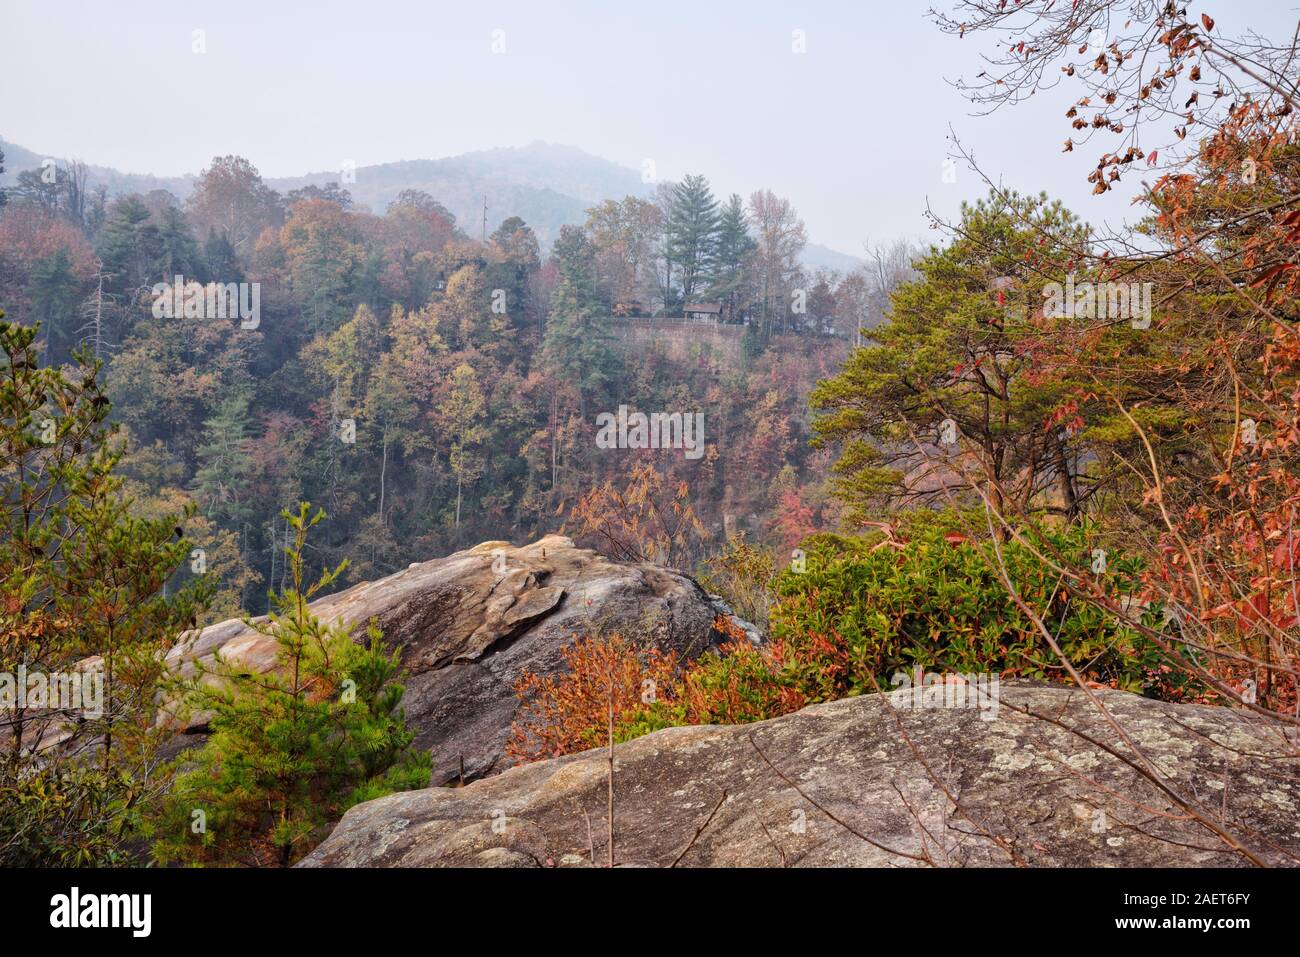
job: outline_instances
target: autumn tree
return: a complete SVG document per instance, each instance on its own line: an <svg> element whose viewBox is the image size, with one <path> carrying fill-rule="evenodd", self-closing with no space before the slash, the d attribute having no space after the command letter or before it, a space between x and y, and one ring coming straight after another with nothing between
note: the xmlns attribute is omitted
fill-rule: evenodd
<svg viewBox="0 0 1300 957"><path fill-rule="evenodd" d="M651 562L672 567L682 567L706 532L691 503L689 483L667 479L653 462L644 462L631 470L625 483L610 480L587 491L572 507L566 525L577 537L593 542L603 554L625 561Z"/></svg>
<svg viewBox="0 0 1300 957"><path fill-rule="evenodd" d="M246 158L229 155L214 158L210 166L202 171L187 202L187 208L199 234L206 235L210 230L226 238L237 253L245 255L251 252L256 238L265 228L278 228L283 219L283 204L278 194L264 183L258 170Z"/></svg>
<svg viewBox="0 0 1300 957"><path fill-rule="evenodd" d="M753 227L756 246L754 252L754 279L756 286L760 333L765 339L773 333L786 330L793 303L792 292L800 272L800 257L806 244L805 226L788 200L780 198L767 189L752 194L749 200L749 217Z"/></svg>
<svg viewBox="0 0 1300 957"><path fill-rule="evenodd" d="M359 231L353 218L336 204L323 200L306 200L295 204L278 237L284 249L295 293L300 302L307 325L313 332L332 331L345 321L351 310L351 294L363 257Z"/></svg>
<svg viewBox="0 0 1300 957"><path fill-rule="evenodd" d="M595 250L594 256L598 287L604 300L617 312L629 312L639 303L644 309L652 298L655 282L653 274L656 240L664 225L659 208L655 203L635 196L628 196L621 200L609 200L588 210L585 228Z"/></svg>
<svg viewBox="0 0 1300 957"><path fill-rule="evenodd" d="M462 363L452 371L450 391L437 412L437 417L448 439L449 465L456 482L455 526L459 529L464 484L476 481L481 475L483 467L481 447L486 437L484 396L475 371L468 363Z"/></svg>

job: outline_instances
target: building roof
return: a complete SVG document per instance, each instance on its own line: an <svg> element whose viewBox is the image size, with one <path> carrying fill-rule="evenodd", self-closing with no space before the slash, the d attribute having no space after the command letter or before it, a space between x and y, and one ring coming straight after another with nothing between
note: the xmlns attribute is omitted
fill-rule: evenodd
<svg viewBox="0 0 1300 957"><path fill-rule="evenodd" d="M684 306L684 312L689 313L721 313L722 307L721 303L689 303Z"/></svg>

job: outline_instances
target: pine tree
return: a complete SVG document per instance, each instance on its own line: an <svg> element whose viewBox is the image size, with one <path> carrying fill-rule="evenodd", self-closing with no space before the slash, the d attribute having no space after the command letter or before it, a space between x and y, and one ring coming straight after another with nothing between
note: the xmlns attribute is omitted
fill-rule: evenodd
<svg viewBox="0 0 1300 957"><path fill-rule="evenodd" d="M150 284L157 278L156 267L159 260L159 248L157 228L150 223L150 212L142 200L135 196L128 196L116 201L98 235L97 248L105 273L111 279L110 290L130 300L137 289Z"/></svg>
<svg viewBox="0 0 1300 957"><path fill-rule="evenodd" d="M181 630L192 626L211 593L208 584L197 580L167 595L164 585L190 553L192 544L179 531L186 514L138 518L115 473L123 452L106 423L110 409L97 378L101 367L77 352L72 369L38 365L33 344L38 330L0 321L0 628L0 671L70 675L96 657L102 681L98 707L82 693L82 707L71 713L21 706L6 714L4 747L0 747L0 864L38 866L126 863L138 808L155 799L164 779L155 773L161 731L155 721L163 654ZM35 752L34 745L45 735L63 734L62 744Z"/></svg>
<svg viewBox="0 0 1300 957"><path fill-rule="evenodd" d="M713 281L709 296L723 303L725 314L732 318L740 311L742 300L750 281L749 266L756 244L749 232L749 226L743 200L738 194L732 194L723 208L719 220Z"/></svg>
<svg viewBox="0 0 1300 957"><path fill-rule="evenodd" d="M204 440L196 450L198 465L194 477L194 488L204 515L236 527L250 516L251 512L246 495L246 485L251 466L247 449L250 395L245 388L231 388L220 402L213 416L204 422Z"/></svg>
<svg viewBox="0 0 1300 957"><path fill-rule="evenodd" d="M720 220L717 201L711 191L707 180L704 176L688 175L674 189L666 223L666 242L668 258L678 266L681 304L692 302L701 291L707 288L712 278L719 236Z"/></svg>
<svg viewBox="0 0 1300 957"><path fill-rule="evenodd" d="M859 518L888 502L928 500L942 503L957 484L940 469L926 476L916 442L938 444L941 425L947 420L961 439L959 447L976 465L965 470L971 481L986 482L988 497L999 507L1005 496L1026 512L1043 504L1042 489L1058 482L1074 486L1081 437L1043 425L1081 383L1038 379L1032 346L1042 334L1032 319L1042 301L1042 272L1025 264L1030 252L1063 262L1087 239L1087 230L1058 203L1045 198L994 193L975 204L963 204L959 238L947 247L934 247L915 263L919 276L893 290L889 319L868 333L867 344L854 351L836 376L820 382L810 397L810 406L821 413L814 422L815 442L840 446L838 493ZM1011 279L1010 293L993 292L994 283ZM1065 512L1075 518L1073 496L1067 489Z"/></svg>
<svg viewBox="0 0 1300 957"><path fill-rule="evenodd" d="M210 228L203 246L202 261L206 269L206 276L213 281L226 283L243 281L243 272L239 264L234 247L225 234Z"/></svg>
<svg viewBox="0 0 1300 957"><path fill-rule="evenodd" d="M169 205L160 212L157 233L159 250L155 266L155 275L170 279L177 274L206 284L208 277L198 246L189 225L180 209Z"/></svg>
<svg viewBox="0 0 1300 957"><path fill-rule="evenodd" d="M43 359L46 364L62 362L67 358L75 343L75 330L69 327L77 312L80 283L73 271L68 251L60 246L50 255L36 264L31 275L29 295L30 299L30 320L45 330Z"/></svg>
<svg viewBox="0 0 1300 957"><path fill-rule="evenodd" d="M573 385L583 399L600 388L615 375L619 359L608 344L608 335L599 319L600 303L595 288L593 252L591 245L579 228L565 225L555 245L554 256L560 276L552 301L542 347L542 365L555 380Z"/></svg>
<svg viewBox="0 0 1300 957"><path fill-rule="evenodd" d="M219 656L212 668L203 668L189 687L189 706L212 713L210 737L202 749L181 758L190 769L178 776L158 818L154 854L160 862L288 867L306 853L350 806L385 794L430 785L430 754L416 751L400 705L404 689L397 682L400 651L386 651L379 629L371 623L365 646L354 643L344 625L322 623L307 604L345 570L346 561L310 585L305 584L303 553L309 530L325 517L304 501L296 514L281 513L294 532L294 544L285 551L291 582L287 589L272 597L273 609L265 622L247 622L278 645L276 668L257 676Z"/></svg>

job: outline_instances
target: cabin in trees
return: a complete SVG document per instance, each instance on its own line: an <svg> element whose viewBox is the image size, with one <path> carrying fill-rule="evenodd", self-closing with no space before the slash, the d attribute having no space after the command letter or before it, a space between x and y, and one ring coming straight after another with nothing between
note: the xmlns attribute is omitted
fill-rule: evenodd
<svg viewBox="0 0 1300 957"><path fill-rule="evenodd" d="M718 302L710 303L687 303L684 307L684 315L686 319L696 321L706 321L717 322L722 319L723 311L722 303Z"/></svg>

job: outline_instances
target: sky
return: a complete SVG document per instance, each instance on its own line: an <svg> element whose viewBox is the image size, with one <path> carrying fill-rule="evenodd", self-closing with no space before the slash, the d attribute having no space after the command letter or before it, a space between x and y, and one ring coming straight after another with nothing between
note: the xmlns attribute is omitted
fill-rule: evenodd
<svg viewBox="0 0 1300 957"><path fill-rule="evenodd" d="M992 38L944 36L925 16L929 3L945 8L956 0L881 0L709 3L656 0L514 2L383 0L360 2L83 2L37 3L0 0L0 137L38 152L136 172L169 175L199 172L214 155L244 154L268 177L407 159L435 158L538 140L568 144L639 170L650 159L660 180L703 172L720 194L768 188L794 202L814 240L852 255L897 237L926 238L926 204L945 217L986 189L964 166L951 184L942 176L951 127L987 171L1021 192L1046 190L1093 224L1137 219L1126 194L1093 198L1084 180L1096 157L1085 149L1063 156L1065 91L982 117L951 83L979 72ZM1221 30L1250 25L1270 35L1293 30L1298 15L1294 0L1235 0L1210 5ZM795 30L803 31L805 53L794 53ZM195 52L195 31L203 31L204 53Z"/></svg>

